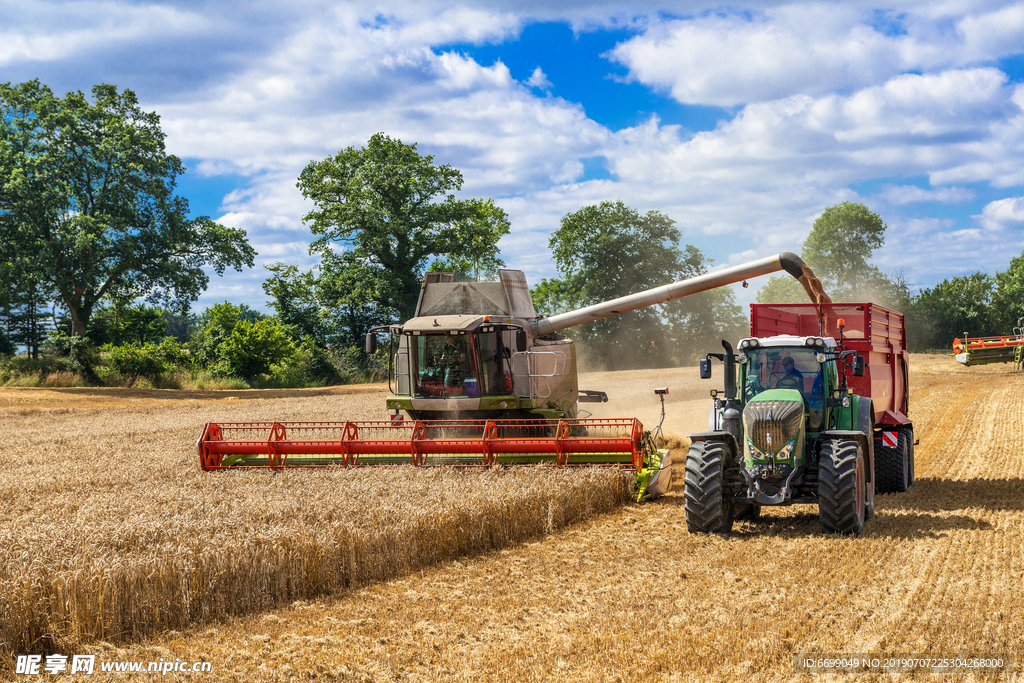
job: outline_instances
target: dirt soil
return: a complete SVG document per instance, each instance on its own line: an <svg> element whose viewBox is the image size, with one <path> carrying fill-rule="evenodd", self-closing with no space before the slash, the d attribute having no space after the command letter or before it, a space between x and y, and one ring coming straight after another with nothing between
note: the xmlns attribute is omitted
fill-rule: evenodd
<svg viewBox="0 0 1024 683"><path fill-rule="evenodd" d="M876 514L858 539L821 535L815 507L766 508L761 520L738 522L731 536L689 534L680 491L654 502L626 507L532 543L440 565L398 579L226 623L167 634L123 648L100 642L92 651L99 659L211 661L211 674L166 676L183 680L524 681L852 680L848 674L815 675L793 671L795 653L875 653L883 655L1012 655L1024 667L1024 376L1005 364L964 369L947 356L913 356L911 366L911 416L915 423L917 484L906 494L878 495ZM306 391L179 392L76 389L0 389L0 422L10 423L41 411L60 411L71 430L77 421L117 406L139 406L141 416L175 412L197 433L202 420L309 413L309 419L383 417L384 388L372 386ZM656 425L660 407L652 388L668 385L666 431L678 436L706 429L710 389L721 386L721 376L702 383L695 368L583 375L580 387L608 391L610 403L583 405L597 416L637 416L648 426ZM909 674L857 675L857 679L910 680ZM1000 680L993 676L964 675L940 680Z"/></svg>

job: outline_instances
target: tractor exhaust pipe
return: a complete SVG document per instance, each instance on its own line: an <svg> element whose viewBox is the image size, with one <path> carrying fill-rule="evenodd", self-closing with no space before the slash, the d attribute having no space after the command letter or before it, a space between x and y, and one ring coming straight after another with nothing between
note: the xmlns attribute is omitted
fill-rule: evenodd
<svg viewBox="0 0 1024 683"><path fill-rule="evenodd" d="M724 391L726 401L723 412L723 429L733 435L737 443L742 443L742 427L741 422L742 414L739 408L736 378L735 356L732 345L726 340L722 340L722 345L725 350L724 359Z"/></svg>
<svg viewBox="0 0 1024 683"><path fill-rule="evenodd" d="M529 321L535 336L540 336L578 325L588 323L608 317L734 283L783 270L798 279L804 274L804 262L797 256L789 252L784 252L777 255L651 289L561 314Z"/></svg>

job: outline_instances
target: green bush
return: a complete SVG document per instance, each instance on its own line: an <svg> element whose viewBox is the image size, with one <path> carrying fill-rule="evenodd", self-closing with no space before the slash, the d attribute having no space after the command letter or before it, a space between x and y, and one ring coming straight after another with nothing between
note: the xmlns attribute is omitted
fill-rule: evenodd
<svg viewBox="0 0 1024 683"><path fill-rule="evenodd" d="M329 384L347 383L348 378L340 373L327 352L316 346L312 337L306 337L303 342L295 347L296 352L272 368L270 383L275 386L294 388L308 386L323 386Z"/></svg>
<svg viewBox="0 0 1024 683"><path fill-rule="evenodd" d="M219 365L225 373L249 380L270 372L272 367L292 357L296 352L296 347L278 321L274 319L266 318L253 323L245 319L237 323L229 336L220 345L218 352L220 359Z"/></svg>
<svg viewBox="0 0 1024 683"><path fill-rule="evenodd" d="M146 345L153 346L155 355L162 360L167 369L176 368L182 368L188 366L191 361L188 351L185 347L173 337L168 336L158 345Z"/></svg>
<svg viewBox="0 0 1024 683"><path fill-rule="evenodd" d="M167 369L163 360L157 353L158 346L152 344L140 345L132 343L119 346L108 347L109 354L107 358L108 367L129 380L134 381L142 377L155 378Z"/></svg>

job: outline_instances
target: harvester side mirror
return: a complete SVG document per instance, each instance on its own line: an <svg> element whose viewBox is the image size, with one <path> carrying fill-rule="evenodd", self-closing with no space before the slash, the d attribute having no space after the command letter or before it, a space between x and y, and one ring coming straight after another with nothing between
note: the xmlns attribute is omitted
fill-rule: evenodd
<svg viewBox="0 0 1024 683"><path fill-rule="evenodd" d="M367 355L372 355L376 352L377 346L376 334L371 331L366 334L365 350Z"/></svg>
<svg viewBox="0 0 1024 683"><path fill-rule="evenodd" d="M518 352L525 352L527 349L527 337L525 329L518 329L516 332L516 347Z"/></svg>
<svg viewBox="0 0 1024 683"><path fill-rule="evenodd" d="M710 379L712 376L711 363L709 359L705 358L700 361L700 379Z"/></svg>
<svg viewBox="0 0 1024 683"><path fill-rule="evenodd" d="M858 355L854 357L853 372L854 377L860 377L864 376L865 372L865 361L863 356Z"/></svg>

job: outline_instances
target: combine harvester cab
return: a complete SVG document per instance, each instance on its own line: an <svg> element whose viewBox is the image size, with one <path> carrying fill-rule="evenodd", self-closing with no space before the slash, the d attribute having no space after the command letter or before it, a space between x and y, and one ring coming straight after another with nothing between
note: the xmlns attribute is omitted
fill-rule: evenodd
<svg viewBox="0 0 1024 683"><path fill-rule="evenodd" d="M966 366L983 365L997 363L1013 363L1016 369L1024 369L1024 318L1019 319L1012 335L969 338L965 332L964 337L955 339L953 343L954 356L957 361Z"/></svg>
<svg viewBox="0 0 1024 683"><path fill-rule="evenodd" d="M913 483L913 426L908 416L908 363L902 315L873 304L752 304L751 337L740 341L737 354L726 341L724 354L708 354L701 367L702 377L711 377L710 357L717 357L725 363L725 395L715 392L708 433L694 434L686 465L686 504L688 527L697 532L728 532L735 518L758 517L763 506L817 503L823 532L859 534L874 511L874 494L904 491Z"/></svg>
<svg viewBox="0 0 1024 683"><path fill-rule="evenodd" d="M537 316L523 272L501 269L499 283L455 282L450 273L426 273L414 318L402 324L373 327L367 335L367 353L376 352L379 334L388 334L390 394L385 407L393 413L390 421L307 423L208 423L196 445L204 471L238 467L302 467L391 465L507 466L549 464L559 466L608 466L634 471L638 499L659 496L669 489L671 472L666 450L657 448L651 436L636 419L603 420L579 418L578 403L608 400L603 392L578 389L575 346L560 330L784 269L795 277L802 275L803 263L797 256L785 253L550 317Z"/></svg>

